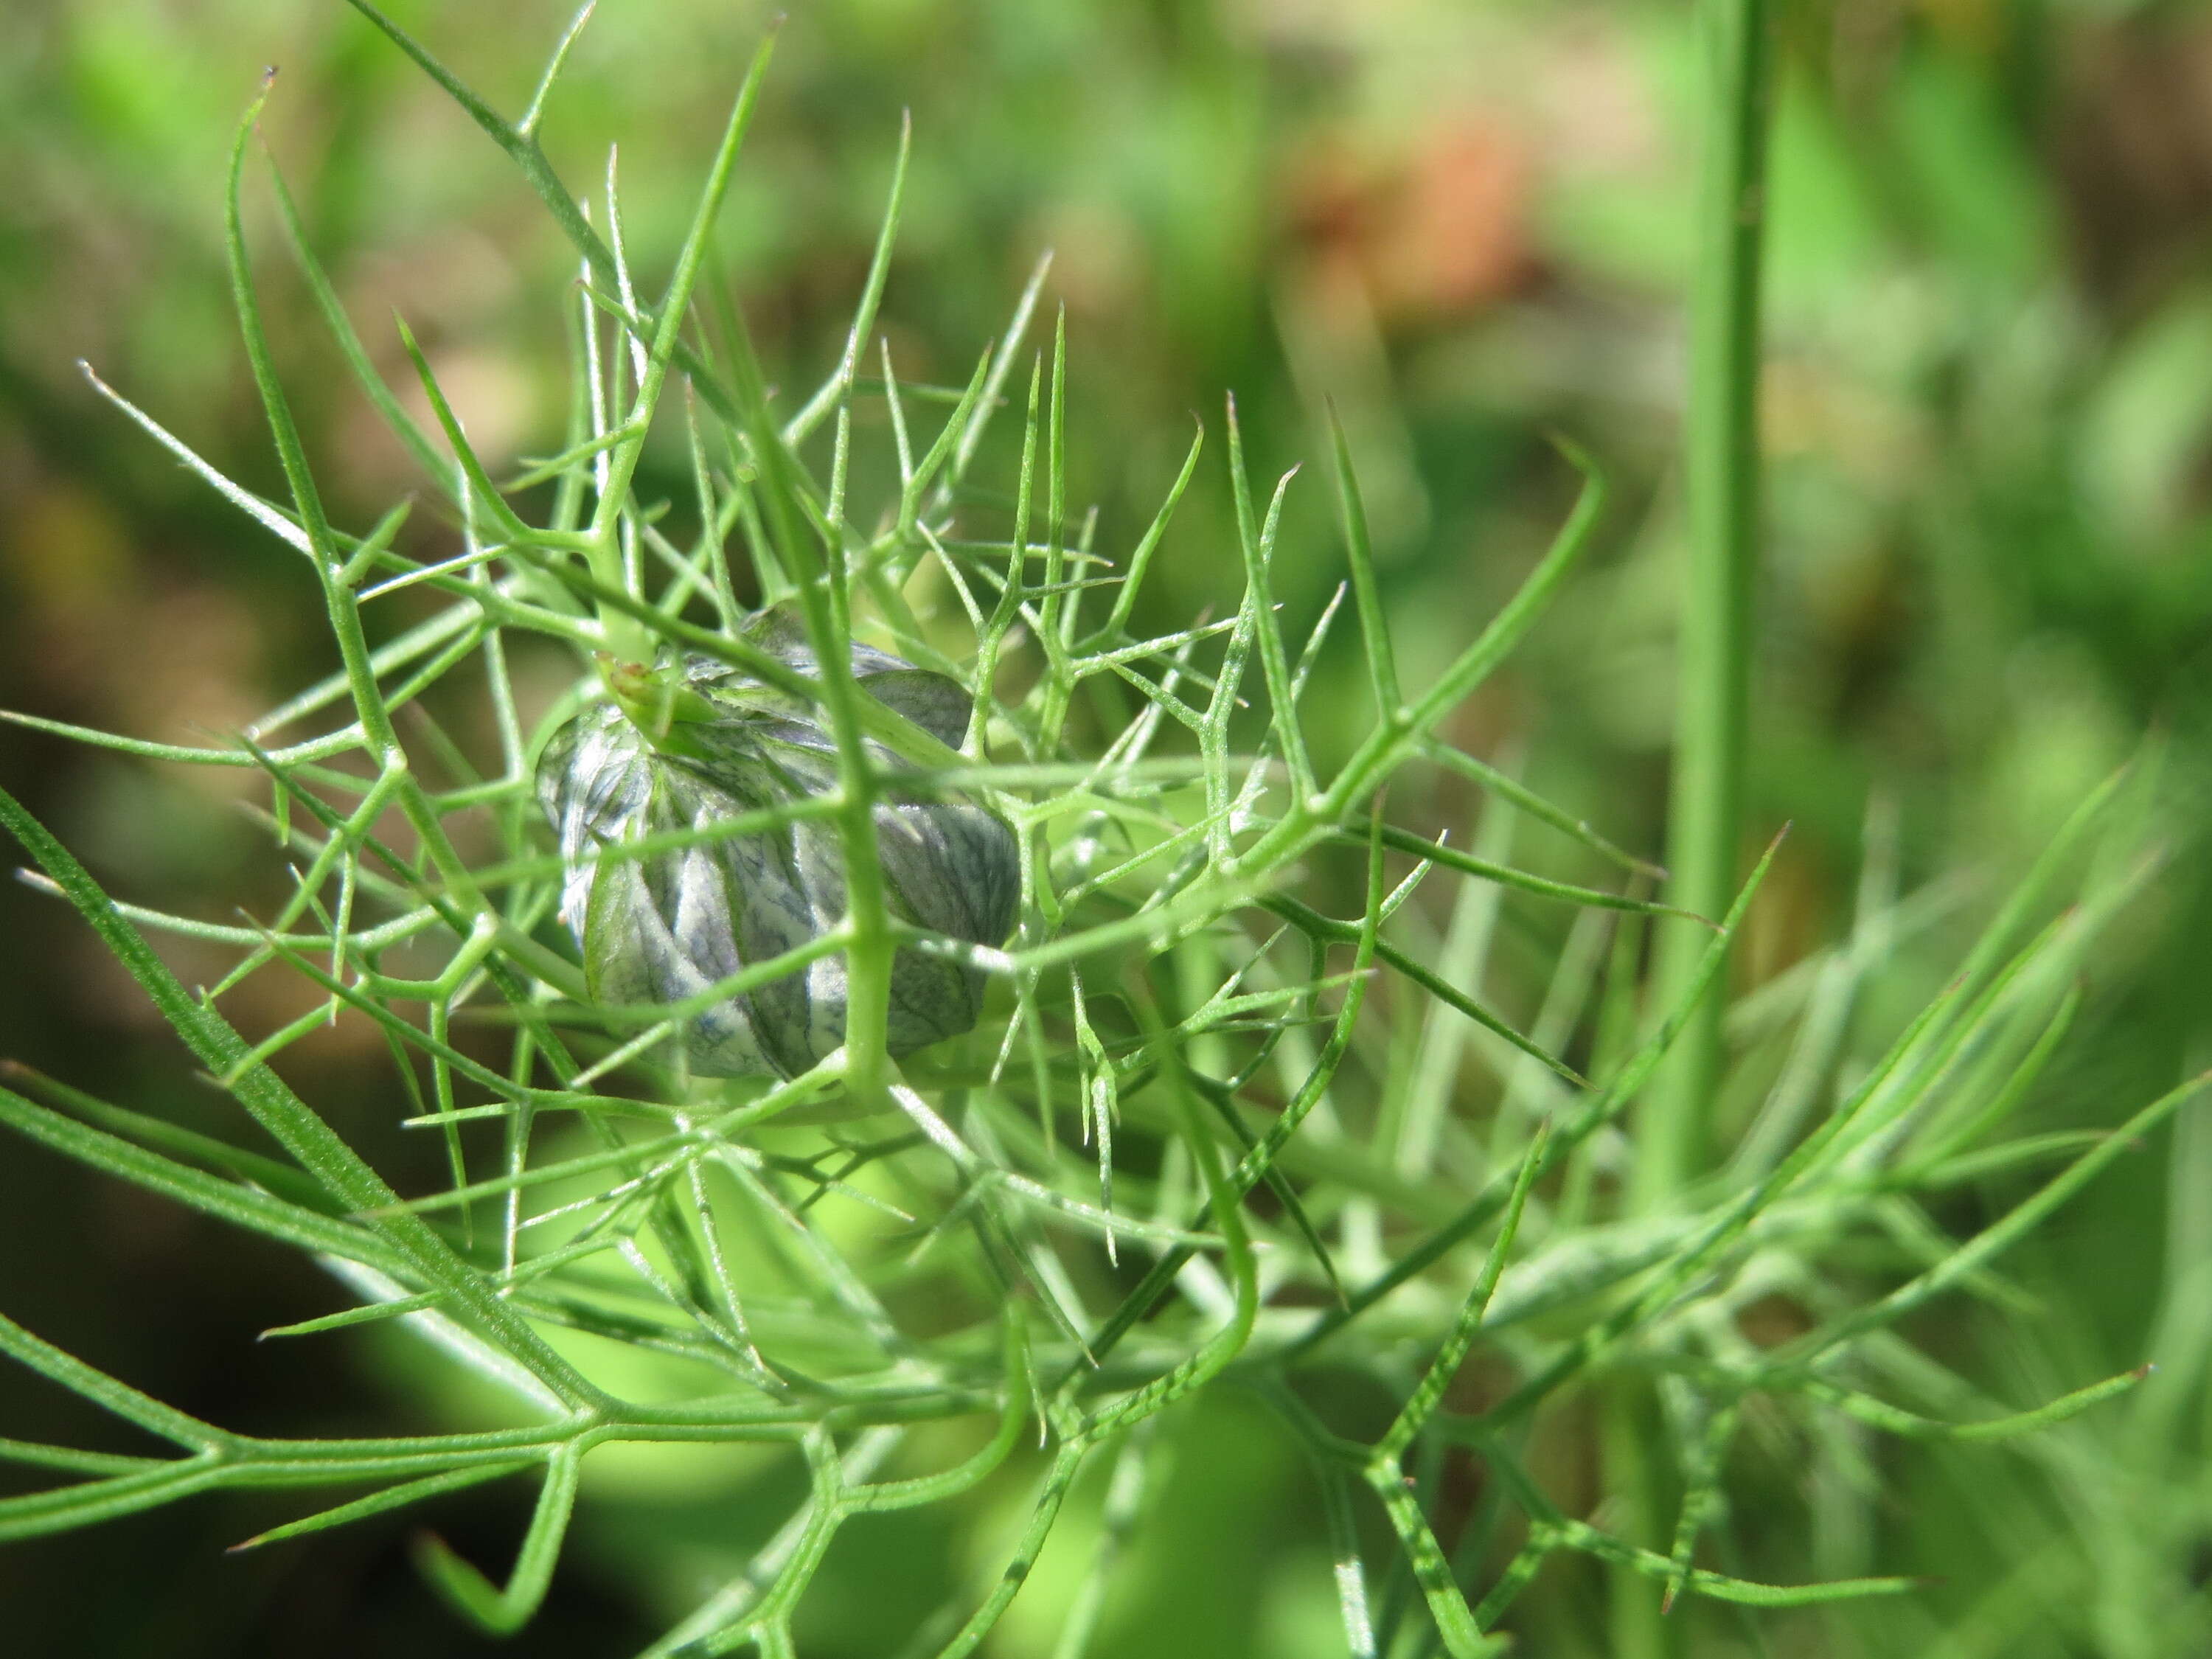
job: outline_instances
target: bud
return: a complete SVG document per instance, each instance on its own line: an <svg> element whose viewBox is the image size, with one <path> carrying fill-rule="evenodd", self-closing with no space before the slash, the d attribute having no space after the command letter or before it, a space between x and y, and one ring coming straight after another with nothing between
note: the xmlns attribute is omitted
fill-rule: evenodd
<svg viewBox="0 0 2212 1659"><path fill-rule="evenodd" d="M579 941L590 997L606 1005L675 1002L825 934L844 918L845 853L838 824L820 817L635 858L597 859L598 849L669 830L708 830L742 814L835 790L836 750L823 710L711 659L666 657L653 670L625 664L606 673L616 702L587 709L554 734L538 764L538 797L559 836L565 877L561 915ZM1001 945L1013 927L1020 884L1016 842L1006 823L986 807L961 799L902 798L893 777L872 813L888 905L895 920L982 946ZM842 951L708 1007L684 1025L681 1045L693 1071L711 1075L803 1073L844 1041L848 975ZM888 1047L896 1056L972 1029L981 1007L981 970L904 946L894 956L888 1005ZM954 681L867 647L853 646L850 667L860 690L951 746L962 741L970 699ZM758 612L744 629L749 641L812 678L818 666L804 632L787 613ZM869 757L880 774L896 775L904 763L872 741Z"/></svg>

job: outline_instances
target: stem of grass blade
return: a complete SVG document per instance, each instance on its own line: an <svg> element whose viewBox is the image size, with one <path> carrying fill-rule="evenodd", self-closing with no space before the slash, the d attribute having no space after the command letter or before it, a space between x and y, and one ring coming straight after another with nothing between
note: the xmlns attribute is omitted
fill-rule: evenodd
<svg viewBox="0 0 2212 1659"><path fill-rule="evenodd" d="M1707 916L1725 912L1735 890L1742 829L1759 490L1757 383L1759 368L1759 280L1765 139L1771 76L1767 0L1704 0L1701 21L1717 78L1705 151L1698 254L1691 300L1691 364L1684 459L1688 546L1679 642L1678 705L1668 855L1675 906ZM1702 1004L1660 1078L1638 1126L1634 1198L1642 1210L1664 1204L1707 1162L1711 1104L1722 1073L1723 995ZM1657 963L1657 1006L1671 1006L1696 969L1706 941L1690 927L1668 928Z"/></svg>
<svg viewBox="0 0 2212 1659"><path fill-rule="evenodd" d="M1720 915L1735 892L1743 822L1759 503L1758 392L1765 155L1772 64L1767 0L1702 0L1698 26L1714 77L1703 160L1697 257L1690 299L1690 368L1683 459L1688 539L1678 644L1678 702L1668 849L1674 905L1701 915ZM1647 1212L1667 1206L1709 1164L1711 1107L1723 1075L1725 994L1712 994L1696 1008L1641 1110L1630 1198L1633 1209ZM1638 1541L1664 1545L1670 1498L1678 1486L1654 1389L1645 1381L1623 1377L1605 1390L1600 1404L1607 1486ZM1686 1650L1686 1629L1665 1615L1652 1585L1617 1567L1610 1587L1612 1650L1624 1659L1656 1659ZM1710 943L1679 923L1663 931L1656 976L1656 1007L1674 1006Z"/></svg>

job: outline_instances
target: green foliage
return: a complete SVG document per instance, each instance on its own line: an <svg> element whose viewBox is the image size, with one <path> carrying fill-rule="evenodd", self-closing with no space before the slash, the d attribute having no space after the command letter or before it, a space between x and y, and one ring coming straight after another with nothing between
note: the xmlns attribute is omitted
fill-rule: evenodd
<svg viewBox="0 0 2212 1659"><path fill-rule="evenodd" d="M1654 872L1449 737L1449 720L1521 643L1592 545L1607 500L1595 467L1549 550L1517 592L1421 689L1403 684L1348 446L1337 434L1334 489L1348 577L1316 621L1292 628L1275 585L1291 476L1262 504L1232 403L1222 428L1241 579L1234 613L1162 634L1139 632L1139 584L1174 542L1205 430L1143 536L1118 559L1070 501L1066 320L1032 346L1042 269L961 386L903 385L877 328L907 179L904 148L846 347L803 402L769 390L735 301L713 279L715 233L769 58L744 82L671 276L648 301L624 252L618 199L590 211L558 181L538 139L575 25L511 124L372 6L366 15L470 112L573 243L579 271L571 428L559 453L501 480L474 452L428 360L407 337L436 432L380 378L279 186L278 217L361 392L423 468L451 553L399 551L404 503L355 534L327 514L264 332L240 191L259 105L231 158L227 245L244 343L289 499L271 501L201 459L150 416L106 395L217 492L307 563L342 670L232 741L182 749L22 718L130 756L238 768L264 777L294 895L263 926L213 926L114 900L10 795L0 817L205 1068L269 1135L283 1160L19 1074L0 1121L94 1170L321 1260L358 1300L281 1335L398 1319L496 1388L520 1419L463 1433L268 1439L186 1417L1 1320L0 1349L176 1451L157 1458L0 1441L0 1455L82 1479L0 1501L0 1538L93 1523L223 1487L371 1488L247 1541L259 1547L522 1474L537 1500L502 1583L431 1537L419 1559L462 1617L509 1633L550 1586L591 1455L626 1445L758 1445L803 1467L804 1488L779 1531L647 1651L789 1655L808 1589L849 1521L903 1510L957 1513L986 1483L1030 1482L1027 1516L996 1573L962 1586L923 1650L976 1651L1028 1580L1072 1495L1109 1467L1108 1534L1133 1528L1163 1424L1229 1395L1259 1401L1310 1458L1334 1557L1328 1591L1352 1655L1494 1651L1516 1600L1546 1569L1577 1558L1649 1579L1649 1593L1768 1608L1910 1594L1893 1574L1808 1577L1786 1584L1699 1564L1725 1510L1731 1457L1748 1425L1972 1441L2039 1431L2130 1389L2143 1374L2066 1381L2040 1406L1989 1402L1917 1345L1909 1322L1940 1297L2008 1295L1996 1262L2196 1092L2192 1081L2142 1106L2116 1134L2041 1134L2015 1127L2079 1000L2086 954L2155 867L2153 765L2086 799L1957 973L1893 1036L1863 1019L1893 943L1936 908L1875 866L1849 938L1726 1012L1730 1087L1760 1100L1732 1158L1631 1202L1636 1105L1722 981L1777 850L1771 848L1725 915L1686 916L1644 896ZM675 1005L600 1005L555 908L567 875L535 806L540 755L606 687L593 653L623 665L688 653L805 702L834 745L834 782L729 818L601 844L601 866L828 825L842 854L848 912L810 949L748 964ZM878 805L894 793L984 800L1012 827L1022 901L1005 946L932 934L903 913L885 879ZM450 1184L403 1197L277 1075L294 1043L342 1014L388 1038L406 1097L448 1153ZM840 1048L790 1076L694 1077L665 1041L700 1009L836 954L850 1010ZM1633 1537L1558 1490L1539 1455L1588 1431L1585 1392L1601 1380L1656 1391L1675 1519L1664 1540ZM979 969L991 987L970 1034L902 1058L887 1031L902 951ZM1483 969L1500 900L1571 918L1533 1019L1485 999ZM957 748L907 719L853 672L857 643L957 681L975 711ZM1373 719L1340 757L1301 709L1347 592ZM1486 839L1471 850L1390 816L1446 774L1484 790ZM217 1005L257 975L283 970L316 988L317 1006L257 1039ZM1942 1195L1996 1170L2057 1167L1995 1219L1954 1237ZM1625 891L1521 869L1509 843L1516 814L1615 872ZM216 985L187 989L146 941L173 929L236 952ZM449 734L424 701L480 681L496 751ZM1450 1459L1484 1472L1482 1500L1455 1540L1439 1535L1439 1493ZM815 672L747 631L756 605L787 605L803 621ZM1456 1109L1454 1083L1470 1049L1504 1081L1487 1122ZM518 690L514 663L550 641L568 689L544 708ZM410 588L441 607L379 645L366 614ZM1059 1642L1073 1659L1097 1630L1106 1579L1086 1581ZM1651 994L1638 970L1647 934L1661 929L1687 969ZM1753 1340L1747 1320L1786 1293L1808 1322L1784 1339ZM641 483L649 448L688 471L680 508ZM1441 942L1418 927L1423 896L1455 883ZM987 459L1011 460L1010 489L986 488Z"/></svg>

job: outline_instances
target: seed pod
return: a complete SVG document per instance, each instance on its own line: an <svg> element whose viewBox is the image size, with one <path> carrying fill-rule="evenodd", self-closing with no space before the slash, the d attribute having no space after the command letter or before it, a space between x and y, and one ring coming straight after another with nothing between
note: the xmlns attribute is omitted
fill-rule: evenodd
<svg viewBox="0 0 2212 1659"><path fill-rule="evenodd" d="M561 915L579 940L589 995L604 1005L672 1003L696 994L742 969L802 946L837 926L846 912L845 851L836 823L817 817L635 858L599 858L599 849L665 831L706 830L744 813L821 795L836 788L836 750L823 710L709 658L696 656L610 672L617 702L589 708L556 732L538 763L537 793L560 839L565 879ZM893 919L979 945L1001 945L1013 927L1020 884L1016 842L1007 825L988 808L958 798L902 797L893 781L873 811L878 855ZM718 1076L803 1072L843 1042L848 1005L847 963L840 951L708 1008L684 1026L681 1046L693 1072ZM896 951L888 993L888 1046L896 1056L973 1028L984 990L981 970L907 946ZM868 647L853 646L850 666L862 690L951 746L961 743L970 701L956 682ZM803 631L787 614L765 611L746 626L749 641L811 678L818 666ZM870 757L879 772L896 774L902 763L872 741Z"/></svg>

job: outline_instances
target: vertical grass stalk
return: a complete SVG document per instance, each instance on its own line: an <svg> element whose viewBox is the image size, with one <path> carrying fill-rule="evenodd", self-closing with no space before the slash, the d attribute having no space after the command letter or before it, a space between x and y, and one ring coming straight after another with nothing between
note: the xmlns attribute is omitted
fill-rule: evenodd
<svg viewBox="0 0 2212 1659"><path fill-rule="evenodd" d="M1703 0L1699 24L1710 74L1695 267L1692 275L1684 469L1687 545L1678 641L1677 708L1667 846L1674 904L1710 916L1723 913L1735 893L1743 821L1757 547L1760 270L1771 57L1767 0ZM1631 1196L1634 1209L1646 1212L1674 1203L1710 1160L1713 1106L1724 1072L1723 994L1699 1003L1641 1109ZM1648 1545L1664 1540L1676 1475L1667 1465L1651 1389L1624 1379L1602 1396L1604 1456L1633 1537ZM1683 1651L1686 1632L1665 1617L1650 1584L1618 1568L1611 1589L1611 1632L1614 1650L1627 1659L1654 1659ZM1662 930L1653 1007L1674 1007L1696 971L1706 942L1679 923Z"/></svg>
<svg viewBox="0 0 2212 1659"><path fill-rule="evenodd" d="M1688 549L1679 641L1678 702L1668 848L1675 905L1709 916L1724 913L1735 892L1742 836L1759 494L1758 392L1765 157L1772 54L1766 0L1705 0L1703 21L1714 85L1705 150L1697 262L1691 295L1689 379L1684 457ZM1708 1158L1711 1108L1723 1069L1723 996L1702 1004L1650 1099L1638 1130L1635 1195L1642 1209L1664 1203L1702 1169ZM1697 968L1705 940L1679 924L1663 932L1655 1006L1672 1007Z"/></svg>

